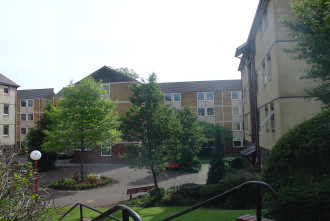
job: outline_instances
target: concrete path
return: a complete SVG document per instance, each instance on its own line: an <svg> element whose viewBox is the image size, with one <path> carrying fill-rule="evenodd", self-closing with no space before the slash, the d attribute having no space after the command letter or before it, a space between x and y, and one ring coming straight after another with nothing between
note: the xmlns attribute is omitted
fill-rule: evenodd
<svg viewBox="0 0 330 221"><path fill-rule="evenodd" d="M65 206L69 204L72 206L78 202L93 207L108 207L119 202L128 200L129 196L122 194L129 188L149 185L153 185L153 178L146 170L136 169L138 170L131 169L125 164L85 164L85 174L92 173L98 173L102 175L110 177L118 182L95 189L79 191L65 191L49 190L55 195L55 206ZM173 186L177 186L186 183L190 183L205 184L206 182L208 169L209 165L202 165L202 170L198 173L189 173L170 170L158 176L158 182L160 187L167 188ZM57 164L58 169L54 171L48 172L41 175L40 184L42 185L46 185L53 181L69 177L75 172L79 172L80 164L69 163L66 161L58 161ZM137 197L136 193L133 197Z"/></svg>

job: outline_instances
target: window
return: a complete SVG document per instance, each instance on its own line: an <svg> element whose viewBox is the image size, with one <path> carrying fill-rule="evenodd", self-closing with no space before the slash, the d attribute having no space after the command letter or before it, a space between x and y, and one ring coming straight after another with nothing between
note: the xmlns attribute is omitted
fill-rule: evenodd
<svg viewBox="0 0 330 221"><path fill-rule="evenodd" d="M173 94L174 99L172 99L176 102L181 102L181 94L177 93Z"/></svg>
<svg viewBox="0 0 330 221"><path fill-rule="evenodd" d="M4 94L8 94L7 95L9 94L9 90L8 86L4 86Z"/></svg>
<svg viewBox="0 0 330 221"><path fill-rule="evenodd" d="M213 107L211 108L198 108L198 116L214 116L214 109Z"/></svg>
<svg viewBox="0 0 330 221"><path fill-rule="evenodd" d="M263 63L262 65L263 77L263 81L265 85L267 82L267 78L266 74L265 63Z"/></svg>
<svg viewBox="0 0 330 221"><path fill-rule="evenodd" d="M233 138L233 145L234 149L236 147L243 147L244 146L243 143L243 138Z"/></svg>
<svg viewBox="0 0 330 221"><path fill-rule="evenodd" d="M269 55L267 58L268 73L268 78L271 79L272 79L272 75L271 62L271 58Z"/></svg>
<svg viewBox="0 0 330 221"><path fill-rule="evenodd" d="M241 131L242 129L242 123L240 122L233 122L232 125L233 131Z"/></svg>
<svg viewBox="0 0 330 221"><path fill-rule="evenodd" d="M21 121L26 121L26 114L21 114Z"/></svg>
<svg viewBox="0 0 330 221"><path fill-rule="evenodd" d="M200 101L206 101L204 100L209 101L213 101L214 99L214 93L212 92L198 92L197 95L197 100Z"/></svg>
<svg viewBox="0 0 330 221"><path fill-rule="evenodd" d="M232 107L232 115L240 115L241 114L240 111L240 107Z"/></svg>
<svg viewBox="0 0 330 221"><path fill-rule="evenodd" d="M198 108L198 116L205 116L205 108Z"/></svg>
<svg viewBox="0 0 330 221"><path fill-rule="evenodd" d="M266 131L269 131L269 121L267 121L266 124ZM268 107L266 107L265 110L265 117L269 116L268 115Z"/></svg>
<svg viewBox="0 0 330 221"><path fill-rule="evenodd" d="M26 107L26 100L21 100L21 107Z"/></svg>
<svg viewBox="0 0 330 221"><path fill-rule="evenodd" d="M239 91L231 91L231 100L238 100L239 98Z"/></svg>
<svg viewBox="0 0 330 221"><path fill-rule="evenodd" d="M163 96L165 97L165 101L172 102L181 102L181 94L179 93L167 93Z"/></svg>
<svg viewBox="0 0 330 221"><path fill-rule="evenodd" d="M4 104L6 105L4 105L3 113L4 115L8 115L9 113L9 105Z"/></svg>
<svg viewBox="0 0 330 221"><path fill-rule="evenodd" d="M213 92L207 92L206 95L208 101L210 101L214 99L213 96Z"/></svg>
<svg viewBox="0 0 330 221"><path fill-rule="evenodd" d="M3 136L9 136L9 125L4 125L3 128Z"/></svg>
<svg viewBox="0 0 330 221"><path fill-rule="evenodd" d="M274 132L275 128L275 115L273 112L271 119L271 128ZM274 107L272 105L271 110L272 111L274 111Z"/></svg>
<svg viewBox="0 0 330 221"><path fill-rule="evenodd" d="M33 121L34 117L33 114L28 114L28 119L29 121Z"/></svg>
<svg viewBox="0 0 330 221"><path fill-rule="evenodd" d="M267 11L266 9L264 16L265 30L266 32L268 29L268 24L269 26L268 22L268 18Z"/></svg>
<svg viewBox="0 0 330 221"><path fill-rule="evenodd" d="M21 131L21 135L23 135L27 134L27 128L21 128L20 131Z"/></svg>
<svg viewBox="0 0 330 221"><path fill-rule="evenodd" d="M105 94L108 95L110 94L110 84L103 84L104 90L106 91Z"/></svg>
<svg viewBox="0 0 330 221"><path fill-rule="evenodd" d="M27 99L28 105L28 107L33 107L34 103L34 100L32 99L28 100Z"/></svg>
<svg viewBox="0 0 330 221"><path fill-rule="evenodd" d="M207 115L209 116L213 116L214 114L214 108L207 108Z"/></svg>
<svg viewBox="0 0 330 221"><path fill-rule="evenodd" d="M165 101L171 101L172 99L171 98L171 94L166 94L164 95L165 97Z"/></svg>
<svg viewBox="0 0 330 221"><path fill-rule="evenodd" d="M103 146L102 144L101 149L101 156L111 156L112 154L111 150L111 146L107 145L106 147L105 145Z"/></svg>

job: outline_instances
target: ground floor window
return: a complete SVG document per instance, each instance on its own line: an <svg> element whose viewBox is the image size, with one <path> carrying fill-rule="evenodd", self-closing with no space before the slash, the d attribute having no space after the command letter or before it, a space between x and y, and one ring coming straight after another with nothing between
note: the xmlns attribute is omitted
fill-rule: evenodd
<svg viewBox="0 0 330 221"><path fill-rule="evenodd" d="M112 154L111 150L111 146L109 145L102 145L101 148L101 156L111 156Z"/></svg>
<svg viewBox="0 0 330 221"><path fill-rule="evenodd" d="M243 147L244 146L243 142L244 138L233 138L233 146L234 148L239 147Z"/></svg>

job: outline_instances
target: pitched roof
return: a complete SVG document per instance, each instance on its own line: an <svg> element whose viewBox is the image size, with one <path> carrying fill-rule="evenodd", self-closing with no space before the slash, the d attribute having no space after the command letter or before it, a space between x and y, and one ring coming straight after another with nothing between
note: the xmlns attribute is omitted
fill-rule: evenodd
<svg viewBox="0 0 330 221"><path fill-rule="evenodd" d="M18 90L17 93L17 98L20 99L26 99L39 98L52 99L54 96L55 95L54 90L53 88L49 88L45 89L36 89L22 90Z"/></svg>
<svg viewBox="0 0 330 221"><path fill-rule="evenodd" d="M241 81L242 80L215 80L211 81L200 81L182 82L178 82L160 83L160 87L163 92L165 93L194 92L204 92L219 91L226 90L235 91L242 90Z"/></svg>
<svg viewBox="0 0 330 221"><path fill-rule="evenodd" d="M136 80L130 77L126 76L126 75L115 70L107 66L103 66L103 67L88 75L87 77L90 77L94 78L95 81L98 82L102 80L102 83L119 82L127 82L136 81ZM62 88L56 95L56 97L61 97L62 95L62 90L65 88ZM77 82L76 81L75 85L79 84L81 80ZM86 77L85 78L82 79L85 79Z"/></svg>
<svg viewBox="0 0 330 221"><path fill-rule="evenodd" d="M101 79L103 83L116 82L121 82L136 81L136 80L130 77L126 76L126 75L115 70L107 66L103 66L103 67L97 70L91 74L86 77L92 76L96 82L99 82ZM78 82L74 84L79 84L80 81L78 81Z"/></svg>
<svg viewBox="0 0 330 221"><path fill-rule="evenodd" d="M18 88L16 87L20 87L20 86L11 80L6 77L0 73L0 84L8 86L12 86Z"/></svg>

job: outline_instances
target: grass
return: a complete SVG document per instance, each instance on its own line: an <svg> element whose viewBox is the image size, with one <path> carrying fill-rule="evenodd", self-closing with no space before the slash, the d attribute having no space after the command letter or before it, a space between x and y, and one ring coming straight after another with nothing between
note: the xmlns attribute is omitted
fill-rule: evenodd
<svg viewBox="0 0 330 221"><path fill-rule="evenodd" d="M201 220L208 221L212 221L216 220L223 221L230 221L234 220L238 217L247 214L255 214L255 210L222 210L214 208L200 208L196 210L175 219L175 221L197 221ZM138 213L143 221L155 221L162 220L170 216L182 211L188 207L151 207L149 208L131 208ZM80 213L78 208L70 212L70 214L62 220L66 221L71 221L80 220ZM99 214L95 212L84 208L83 211L84 217L94 218ZM114 216L121 219L121 212L115 212ZM97 208L101 211L106 211L108 208ZM103 220L113 220L108 218Z"/></svg>

